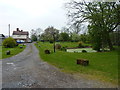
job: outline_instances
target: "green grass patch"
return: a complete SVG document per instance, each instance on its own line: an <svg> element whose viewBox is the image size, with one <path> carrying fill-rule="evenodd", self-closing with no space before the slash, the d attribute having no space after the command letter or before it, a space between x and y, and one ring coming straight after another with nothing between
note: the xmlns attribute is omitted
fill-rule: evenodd
<svg viewBox="0 0 120 90"><path fill-rule="evenodd" d="M78 47L79 45L79 43L77 42L56 42L56 44L59 44L63 46L61 47L68 47L69 48L74 47ZM92 46L89 44L85 44L84 42L83 46Z"/></svg>
<svg viewBox="0 0 120 90"><path fill-rule="evenodd" d="M24 45L25 46L21 45L20 45L18 46L17 46L14 48L5 48L2 46L0 46L0 59L8 58L13 56L16 55L24 50L26 46ZM12 53L10 55L6 55L6 51L8 51L8 50ZM23 46L23 48L19 48L21 47L19 46Z"/></svg>
<svg viewBox="0 0 120 90"><path fill-rule="evenodd" d="M41 46L39 48L38 45L36 45L40 52L40 55L43 60L53 65L54 65L60 69L61 71L70 73L75 74L83 74L83 76L88 77L90 79L95 79L107 82L110 82L116 84L118 83L118 55L117 51L105 52L83 53L71 53L58 50L57 49L56 53L53 53L53 44L47 43L49 42L43 42L45 43L39 42L41 43L37 43ZM88 59L90 63L89 66L83 67L85 66L77 65L76 63L76 59L79 59L77 58ZM73 47L78 45L74 43L73 42L73 46L71 41L70 44L68 41L67 43L63 42L65 43L59 43L63 46L67 46L66 45L70 47ZM52 53L50 54L45 54L44 51L46 49L48 49L52 51Z"/></svg>

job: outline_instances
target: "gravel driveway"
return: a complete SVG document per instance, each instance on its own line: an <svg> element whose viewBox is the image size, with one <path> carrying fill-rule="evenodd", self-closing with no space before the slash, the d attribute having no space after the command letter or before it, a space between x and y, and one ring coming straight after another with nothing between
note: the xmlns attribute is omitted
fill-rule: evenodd
<svg viewBox="0 0 120 90"><path fill-rule="evenodd" d="M104 88L102 87L106 88L117 87L117 86L112 85L108 83L103 83L98 81L92 80L88 80L84 78L76 78L69 74L65 74L65 73L58 71L60 70L54 67L55 66L50 65L46 62L45 62L40 59L38 50L36 48L32 42L31 44L27 44L27 46L25 50L21 53L17 55L10 58L9 58L2 60L2 87L5 88Z"/></svg>

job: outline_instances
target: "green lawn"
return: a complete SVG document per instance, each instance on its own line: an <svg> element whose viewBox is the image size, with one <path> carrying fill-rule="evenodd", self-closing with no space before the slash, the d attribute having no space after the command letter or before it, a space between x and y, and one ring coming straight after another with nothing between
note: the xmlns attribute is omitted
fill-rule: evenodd
<svg viewBox="0 0 120 90"><path fill-rule="evenodd" d="M66 47L67 45L68 49L70 47L78 47L78 42L55 42L58 44L62 45L62 47ZM92 46L89 44L82 44L85 46Z"/></svg>
<svg viewBox="0 0 120 90"><path fill-rule="evenodd" d="M5 48L1 46L0 47L0 59L2 59L10 57L15 55L21 52L25 49L26 46L20 45L14 48ZM10 50L11 52L11 54L10 55L6 55L6 51L7 51ZM20 46L24 46L23 47L21 50Z"/></svg>
<svg viewBox="0 0 120 90"><path fill-rule="evenodd" d="M112 83L117 84L118 78L118 58L117 51L107 52L102 52L86 53L71 53L58 50L57 49L56 53L53 53L53 44L52 44L45 42L46 43L39 42L38 45L36 45L37 47L40 51L40 55L43 60L46 61L51 64L54 65L60 69L61 71L73 74L80 75L84 76L90 79L95 79L107 82L111 82ZM90 63L90 65L85 67L84 66L78 65L76 63L76 59L79 59L77 58L88 59ZM66 45L70 47L77 46L77 42L76 44L74 43L69 42L65 43L65 42L60 44L63 46L67 46ZM52 53L50 54L44 54L44 50L47 49L48 49L52 51ZM40 46L39 48L38 46L39 44Z"/></svg>

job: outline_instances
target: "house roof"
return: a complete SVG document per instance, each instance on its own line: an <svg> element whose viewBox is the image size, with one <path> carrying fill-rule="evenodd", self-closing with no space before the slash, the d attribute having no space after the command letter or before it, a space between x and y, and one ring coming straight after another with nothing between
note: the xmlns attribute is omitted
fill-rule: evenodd
<svg viewBox="0 0 120 90"><path fill-rule="evenodd" d="M0 34L0 37L6 38L5 37L3 34Z"/></svg>
<svg viewBox="0 0 120 90"><path fill-rule="evenodd" d="M28 35L30 34L26 31L21 31L23 30L19 31L13 31L13 35Z"/></svg>

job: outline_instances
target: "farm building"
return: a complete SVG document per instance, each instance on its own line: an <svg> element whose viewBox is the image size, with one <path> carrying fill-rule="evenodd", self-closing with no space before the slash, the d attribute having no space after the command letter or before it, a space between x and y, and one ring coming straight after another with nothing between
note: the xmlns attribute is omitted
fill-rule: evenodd
<svg viewBox="0 0 120 90"><path fill-rule="evenodd" d="M19 30L19 29L18 27L16 31L13 31L12 38L14 38L15 39L17 43L25 43L29 41L30 40L29 37L29 32L27 31Z"/></svg>

